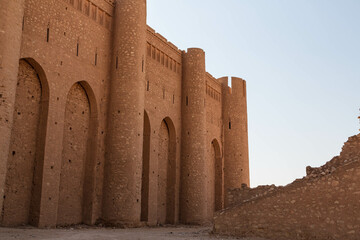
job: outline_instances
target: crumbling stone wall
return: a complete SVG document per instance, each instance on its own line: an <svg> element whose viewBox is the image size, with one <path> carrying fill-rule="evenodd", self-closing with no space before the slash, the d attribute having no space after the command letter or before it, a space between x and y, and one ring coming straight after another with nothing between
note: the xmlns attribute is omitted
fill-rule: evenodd
<svg viewBox="0 0 360 240"><path fill-rule="evenodd" d="M360 163L359 159L360 147L360 135L349 138L339 157L335 158L322 167L309 171L307 176L281 188L275 188L270 192L252 198L246 188L243 195L251 198L215 214L214 229L216 233L248 237L253 236L279 240L297 239L306 240L315 239L354 240L360 238L360 204L359 200L360 186ZM263 186L261 190L253 190L253 192L262 191ZM244 200L245 198L237 199Z"/></svg>
<svg viewBox="0 0 360 240"><path fill-rule="evenodd" d="M259 197L266 196L266 195L271 193L277 189L282 187L277 187L274 185L259 186L256 188L250 188L245 185L244 184L243 188L239 188L229 189L227 191L227 206L233 206L231 205L247 202Z"/></svg>

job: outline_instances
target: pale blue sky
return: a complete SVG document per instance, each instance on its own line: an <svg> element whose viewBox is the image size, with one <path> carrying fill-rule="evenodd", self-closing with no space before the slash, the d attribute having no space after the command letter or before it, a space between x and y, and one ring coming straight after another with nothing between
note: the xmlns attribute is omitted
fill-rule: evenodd
<svg viewBox="0 0 360 240"><path fill-rule="evenodd" d="M349 136L357 134L360 127L358 119L360 103L360 0L148 0L148 24L181 49L185 50L190 47L200 47L206 51L206 70L216 77L233 76L241 77L247 79L251 186L270 184L284 185L305 175L306 165L320 166L339 153L343 144Z"/></svg>

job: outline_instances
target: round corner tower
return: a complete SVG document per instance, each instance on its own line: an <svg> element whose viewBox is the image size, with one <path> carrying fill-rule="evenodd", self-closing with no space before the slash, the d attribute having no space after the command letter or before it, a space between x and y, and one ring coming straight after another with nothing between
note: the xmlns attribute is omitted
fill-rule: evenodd
<svg viewBox="0 0 360 240"><path fill-rule="evenodd" d="M21 46L22 36L22 26L24 13L25 1L23 0L13 0L9 1L1 0L0 3L0 84L0 154L0 209L3 207L5 181L9 151L11 131L13 122L13 115L15 100L18 72ZM2 217L1 210L0 211L0 215ZM2 220L0 217L0 223Z"/></svg>
<svg viewBox="0 0 360 240"><path fill-rule="evenodd" d="M115 5L113 39L113 56L111 68L112 76L110 87L110 97L108 111L108 120L107 143L104 178L103 207L103 216L104 220L112 224L123 224L136 225L140 222L141 208L141 186L142 164L143 126L145 80L145 66L144 61L145 57L146 37L146 0L116 0Z"/></svg>
<svg viewBox="0 0 360 240"><path fill-rule="evenodd" d="M229 88L227 78L222 78L218 80L222 83L223 101L223 111L224 133L224 184L225 196L228 190L232 188L241 188L245 184L250 187L249 174L249 164L248 141L247 105L246 92L246 81L240 78L232 77L232 88ZM227 204L226 196L225 198L225 208Z"/></svg>
<svg viewBox="0 0 360 240"><path fill-rule="evenodd" d="M182 106L182 158L180 210L180 222L188 224L197 224L207 222L206 194L203 192L206 187L206 179L205 175L206 165L205 157L206 149L206 122L205 99L206 95L205 68L205 53L202 49L194 48L189 48L188 51L183 53Z"/></svg>

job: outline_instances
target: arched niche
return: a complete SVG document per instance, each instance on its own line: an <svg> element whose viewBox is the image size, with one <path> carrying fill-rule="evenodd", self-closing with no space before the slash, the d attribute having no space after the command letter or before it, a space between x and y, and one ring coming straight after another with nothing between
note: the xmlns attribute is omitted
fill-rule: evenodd
<svg viewBox="0 0 360 240"><path fill-rule="evenodd" d="M157 199L158 205L157 209L158 223L163 224L169 223L170 224L177 222L176 215L176 205L178 201L176 201L176 173L177 175L176 166L176 134L174 125L172 120L168 116L162 120L160 125L159 134L159 141L158 164L158 188Z"/></svg>
<svg viewBox="0 0 360 240"><path fill-rule="evenodd" d="M10 142L10 151L8 157L8 163L6 171L6 187L4 197L2 220L3 225L13 226L27 224L37 225L39 220L43 170L45 142L47 123L49 96L49 88L47 79L44 71L40 64L33 58L24 58L19 60L18 82L17 83L13 123Z"/></svg>
<svg viewBox="0 0 360 240"><path fill-rule="evenodd" d="M141 199L141 221L143 221L148 222L149 202L149 192L150 170L150 142L151 136L150 138L151 130L150 121L148 115L146 111L144 111L144 119L143 140L143 159L142 178Z"/></svg>
<svg viewBox="0 0 360 240"><path fill-rule="evenodd" d="M63 136L63 147L60 177L57 225L67 225L83 223L92 224L93 195L95 181L94 176L95 162L97 151L96 143L97 139L98 117L97 105L95 95L90 86L85 80L74 84L70 89L67 95L67 99L65 108L65 112Z"/></svg>
<svg viewBox="0 0 360 240"><path fill-rule="evenodd" d="M214 210L217 211L223 209L224 204L224 200L223 179L223 164L221 152L220 145L217 139L213 139L211 143L211 148L212 148L211 152L212 160L214 163Z"/></svg>

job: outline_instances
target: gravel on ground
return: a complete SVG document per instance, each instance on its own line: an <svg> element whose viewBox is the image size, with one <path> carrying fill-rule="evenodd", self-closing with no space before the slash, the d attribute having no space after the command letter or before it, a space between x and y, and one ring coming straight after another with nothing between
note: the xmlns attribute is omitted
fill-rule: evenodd
<svg viewBox="0 0 360 240"><path fill-rule="evenodd" d="M41 229L25 226L26 227L10 228L0 228L0 240L64 240L62 239L69 240L170 240L174 239L195 240L221 239L228 240L238 239L243 240L263 240L265 239L253 238L239 238L219 236L213 235L211 232L211 227L187 226L175 226L151 228L149 227L127 229L98 228L94 227L80 226L66 228L48 229Z"/></svg>

